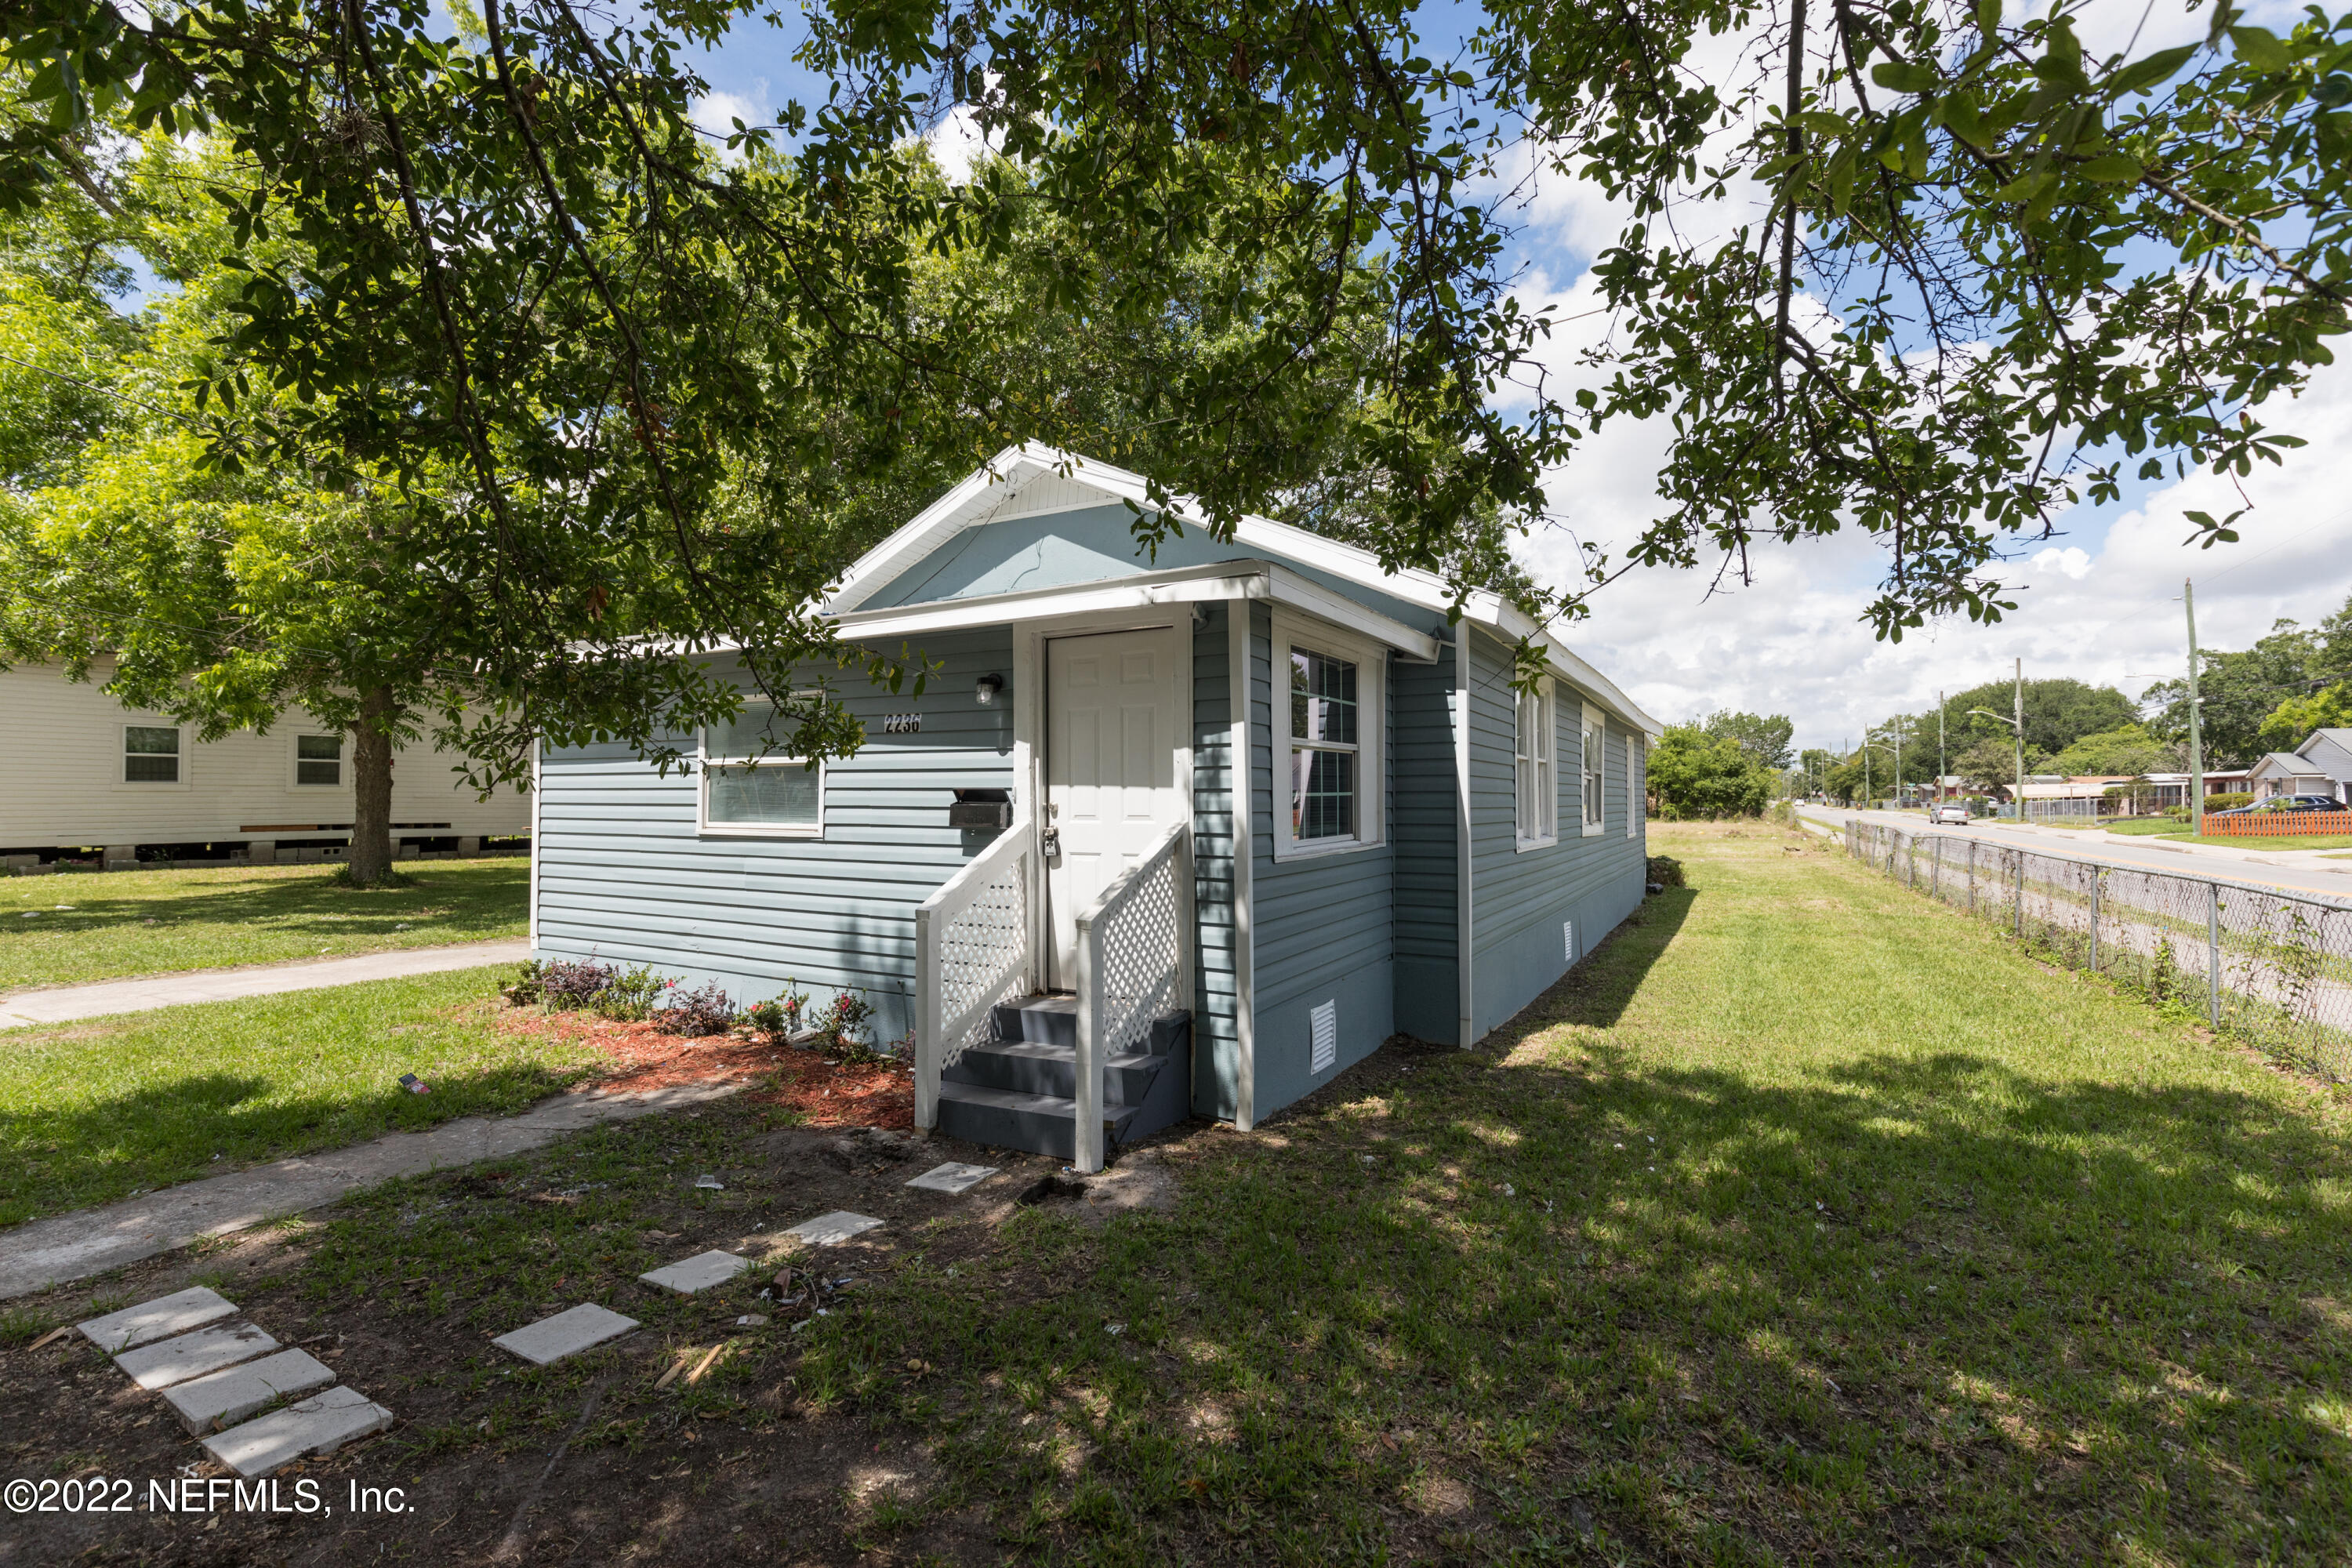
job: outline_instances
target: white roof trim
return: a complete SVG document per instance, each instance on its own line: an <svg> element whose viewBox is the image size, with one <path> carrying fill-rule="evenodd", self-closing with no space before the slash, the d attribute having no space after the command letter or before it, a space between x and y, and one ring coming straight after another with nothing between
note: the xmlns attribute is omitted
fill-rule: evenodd
<svg viewBox="0 0 2352 1568"><path fill-rule="evenodd" d="M859 559L845 574L825 607L846 619L859 605L964 529L981 524L1027 485L1045 474L1066 472L1069 478L1143 510L1154 509L1144 477L1104 462L1034 443L1007 448ZM1445 613L1454 603L1443 578L1417 568L1391 572L1370 552L1262 517L1245 516L1235 524L1234 542L1300 563L1426 610ZM1556 673L1576 684L1654 739L1664 728L1557 637L1496 594L1472 594L1464 607L1466 618L1514 641L1535 635ZM1190 499L1179 496L1167 510L1176 521L1206 529L1209 519ZM1360 606L1355 610L1403 632L1401 623ZM1336 605L1345 597L1326 592L1327 601ZM1156 574L1125 581L1143 582Z"/></svg>
<svg viewBox="0 0 2352 1568"><path fill-rule="evenodd" d="M1107 581L843 613L835 620L843 637L859 641L1202 601L1260 598L1280 603L1381 643L1410 658L1433 663L1442 646L1438 640L1305 578L1275 562L1245 561L1165 570Z"/></svg>

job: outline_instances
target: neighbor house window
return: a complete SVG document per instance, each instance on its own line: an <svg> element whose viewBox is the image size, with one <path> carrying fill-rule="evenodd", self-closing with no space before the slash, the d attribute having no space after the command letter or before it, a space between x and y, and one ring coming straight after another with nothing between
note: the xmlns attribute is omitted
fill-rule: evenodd
<svg viewBox="0 0 2352 1568"><path fill-rule="evenodd" d="M1380 841L1380 732L1384 654L1308 626L1276 625L1274 648L1281 725L1286 732L1287 811L1277 809L1277 856L1365 847Z"/></svg>
<svg viewBox="0 0 2352 1568"><path fill-rule="evenodd" d="M341 781L341 771L343 741L341 735L303 734L296 736L296 782L298 785L340 786Z"/></svg>
<svg viewBox="0 0 2352 1568"><path fill-rule="evenodd" d="M1518 847L1525 849L1556 843L1558 793L1554 757L1556 720L1550 683L1545 679L1533 689L1517 694L1514 769Z"/></svg>
<svg viewBox="0 0 2352 1568"><path fill-rule="evenodd" d="M773 752L773 744L782 738L771 701L755 698L733 720L705 728L701 775L701 823L704 831L772 836L819 836L823 826L824 766Z"/></svg>
<svg viewBox="0 0 2352 1568"><path fill-rule="evenodd" d="M1604 721L1597 710L1588 708L1584 711L1580 749L1583 786L1583 833L1592 835L1601 831L1603 821L1603 777L1605 738Z"/></svg>
<svg viewBox="0 0 2352 1568"><path fill-rule="evenodd" d="M181 732L176 727L130 725L124 727L124 782L137 784L147 783L177 784L180 780L180 754Z"/></svg>

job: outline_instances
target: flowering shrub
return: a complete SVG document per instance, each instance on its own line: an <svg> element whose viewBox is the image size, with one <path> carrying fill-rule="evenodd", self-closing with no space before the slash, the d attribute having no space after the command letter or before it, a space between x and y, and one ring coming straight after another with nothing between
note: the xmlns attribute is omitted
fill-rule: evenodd
<svg viewBox="0 0 2352 1568"><path fill-rule="evenodd" d="M789 980L784 992L777 997L755 1003L744 1011L738 1022L738 1031L748 1034L784 1037L799 1031L804 1025L808 994L792 990Z"/></svg>
<svg viewBox="0 0 2352 1568"><path fill-rule="evenodd" d="M843 991L819 1020L819 1026L825 1030L833 1046L854 1062L876 1059L865 1038L866 1026L877 1011L859 991Z"/></svg>

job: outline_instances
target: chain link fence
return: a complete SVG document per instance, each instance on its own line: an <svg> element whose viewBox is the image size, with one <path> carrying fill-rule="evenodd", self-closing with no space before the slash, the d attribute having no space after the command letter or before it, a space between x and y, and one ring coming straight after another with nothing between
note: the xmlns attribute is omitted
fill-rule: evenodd
<svg viewBox="0 0 2352 1568"><path fill-rule="evenodd" d="M1849 818L1844 829L1847 853L1942 903L2011 932L2034 954L2067 968L2094 971L2151 997L2191 1011L2284 1059L2339 1081L2352 1081L2352 906L2211 879L2064 858L1973 837L1922 833Z"/></svg>

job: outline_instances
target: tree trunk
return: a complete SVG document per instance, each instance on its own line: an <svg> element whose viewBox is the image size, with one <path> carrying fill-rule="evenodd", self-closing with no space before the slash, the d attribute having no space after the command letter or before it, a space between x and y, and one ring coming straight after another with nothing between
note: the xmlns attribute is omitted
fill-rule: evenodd
<svg viewBox="0 0 2352 1568"><path fill-rule="evenodd" d="M394 761L392 726L398 717L388 688L375 687L362 693L361 716L353 735L354 815L347 874L353 885L367 886L380 881L392 871L394 857L390 821Z"/></svg>

